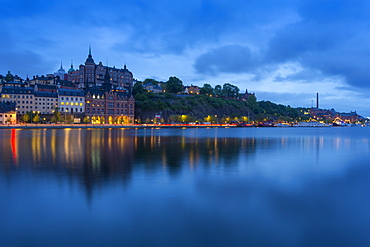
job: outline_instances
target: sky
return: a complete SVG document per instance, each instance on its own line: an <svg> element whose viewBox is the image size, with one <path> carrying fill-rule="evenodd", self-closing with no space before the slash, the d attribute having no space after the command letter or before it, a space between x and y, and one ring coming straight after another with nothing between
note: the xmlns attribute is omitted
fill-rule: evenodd
<svg viewBox="0 0 370 247"><path fill-rule="evenodd" d="M170 76L175 76L182 80L184 85L201 85L208 83L213 86L228 83L238 86L241 92L255 92L258 101L263 100L294 107L310 107L316 105L316 93L319 93L319 107L326 109L333 108L340 112L356 111L363 116L370 116L370 14L370 1L359 0L355 2L346 0L231 0L113 0L107 1L87 0L1 0L2 9L0 17L1 34L0 43L0 74L4 75L9 71L24 78L57 72L61 65L67 70L73 61L75 69L86 60L90 44L95 62L122 68L125 64L138 80L150 78L166 82Z"/></svg>

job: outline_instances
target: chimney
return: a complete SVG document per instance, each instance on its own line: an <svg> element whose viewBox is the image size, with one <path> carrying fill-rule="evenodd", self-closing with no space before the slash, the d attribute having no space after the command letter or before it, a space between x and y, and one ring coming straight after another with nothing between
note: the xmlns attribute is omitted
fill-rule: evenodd
<svg viewBox="0 0 370 247"><path fill-rule="evenodd" d="M316 107L318 110L319 106L319 93L317 93L317 98Z"/></svg>

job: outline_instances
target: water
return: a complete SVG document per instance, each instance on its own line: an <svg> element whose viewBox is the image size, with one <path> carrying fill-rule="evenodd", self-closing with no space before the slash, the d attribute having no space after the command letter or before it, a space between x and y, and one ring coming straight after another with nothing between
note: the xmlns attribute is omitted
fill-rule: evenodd
<svg viewBox="0 0 370 247"><path fill-rule="evenodd" d="M370 246L370 193L370 128L212 128L207 129L70 129L0 130L0 246Z"/></svg>

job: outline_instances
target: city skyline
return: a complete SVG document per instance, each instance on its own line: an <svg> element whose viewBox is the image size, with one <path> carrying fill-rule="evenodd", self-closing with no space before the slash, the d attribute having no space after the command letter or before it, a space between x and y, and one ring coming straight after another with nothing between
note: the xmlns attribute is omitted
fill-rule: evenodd
<svg viewBox="0 0 370 247"><path fill-rule="evenodd" d="M22 77L53 73L59 69L61 60L66 71L72 61L75 68L84 63L90 44L96 64L101 61L106 65L121 68L126 64L138 80L149 78L166 81L170 76L176 76L182 80L185 85L195 84L201 86L205 83L213 85L230 83L239 87L241 91L255 92L258 100L266 100L295 107L315 107L316 93L320 92L320 107L345 112L355 111L364 116L370 116L369 103L370 73L367 62L369 31L369 18L366 12L369 6L369 1L358 1L355 5L345 1L280 1L276 3L269 1L235 1L231 4L224 1L135 1L115 1L107 3L96 1L35 1L31 3L21 0L3 3L4 12L0 18L3 37L0 41L0 74L4 75L9 71Z"/></svg>

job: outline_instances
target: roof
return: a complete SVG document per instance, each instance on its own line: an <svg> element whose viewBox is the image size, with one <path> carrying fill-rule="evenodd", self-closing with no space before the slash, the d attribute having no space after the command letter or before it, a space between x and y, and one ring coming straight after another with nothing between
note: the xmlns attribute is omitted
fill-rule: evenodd
<svg viewBox="0 0 370 247"><path fill-rule="evenodd" d="M43 91L35 91L34 95L36 96L34 97L48 97L57 98L58 96L57 92Z"/></svg>
<svg viewBox="0 0 370 247"><path fill-rule="evenodd" d="M30 87L15 87L9 86L5 86L2 88L2 92L5 93L22 94L33 94L34 92L34 88Z"/></svg>
<svg viewBox="0 0 370 247"><path fill-rule="evenodd" d="M0 102L0 111L1 113L5 113L11 111L15 111L16 107L16 103L8 102Z"/></svg>
<svg viewBox="0 0 370 247"><path fill-rule="evenodd" d="M84 96L84 92L83 90L69 89L63 88L59 88L58 91L59 95L74 96Z"/></svg>

